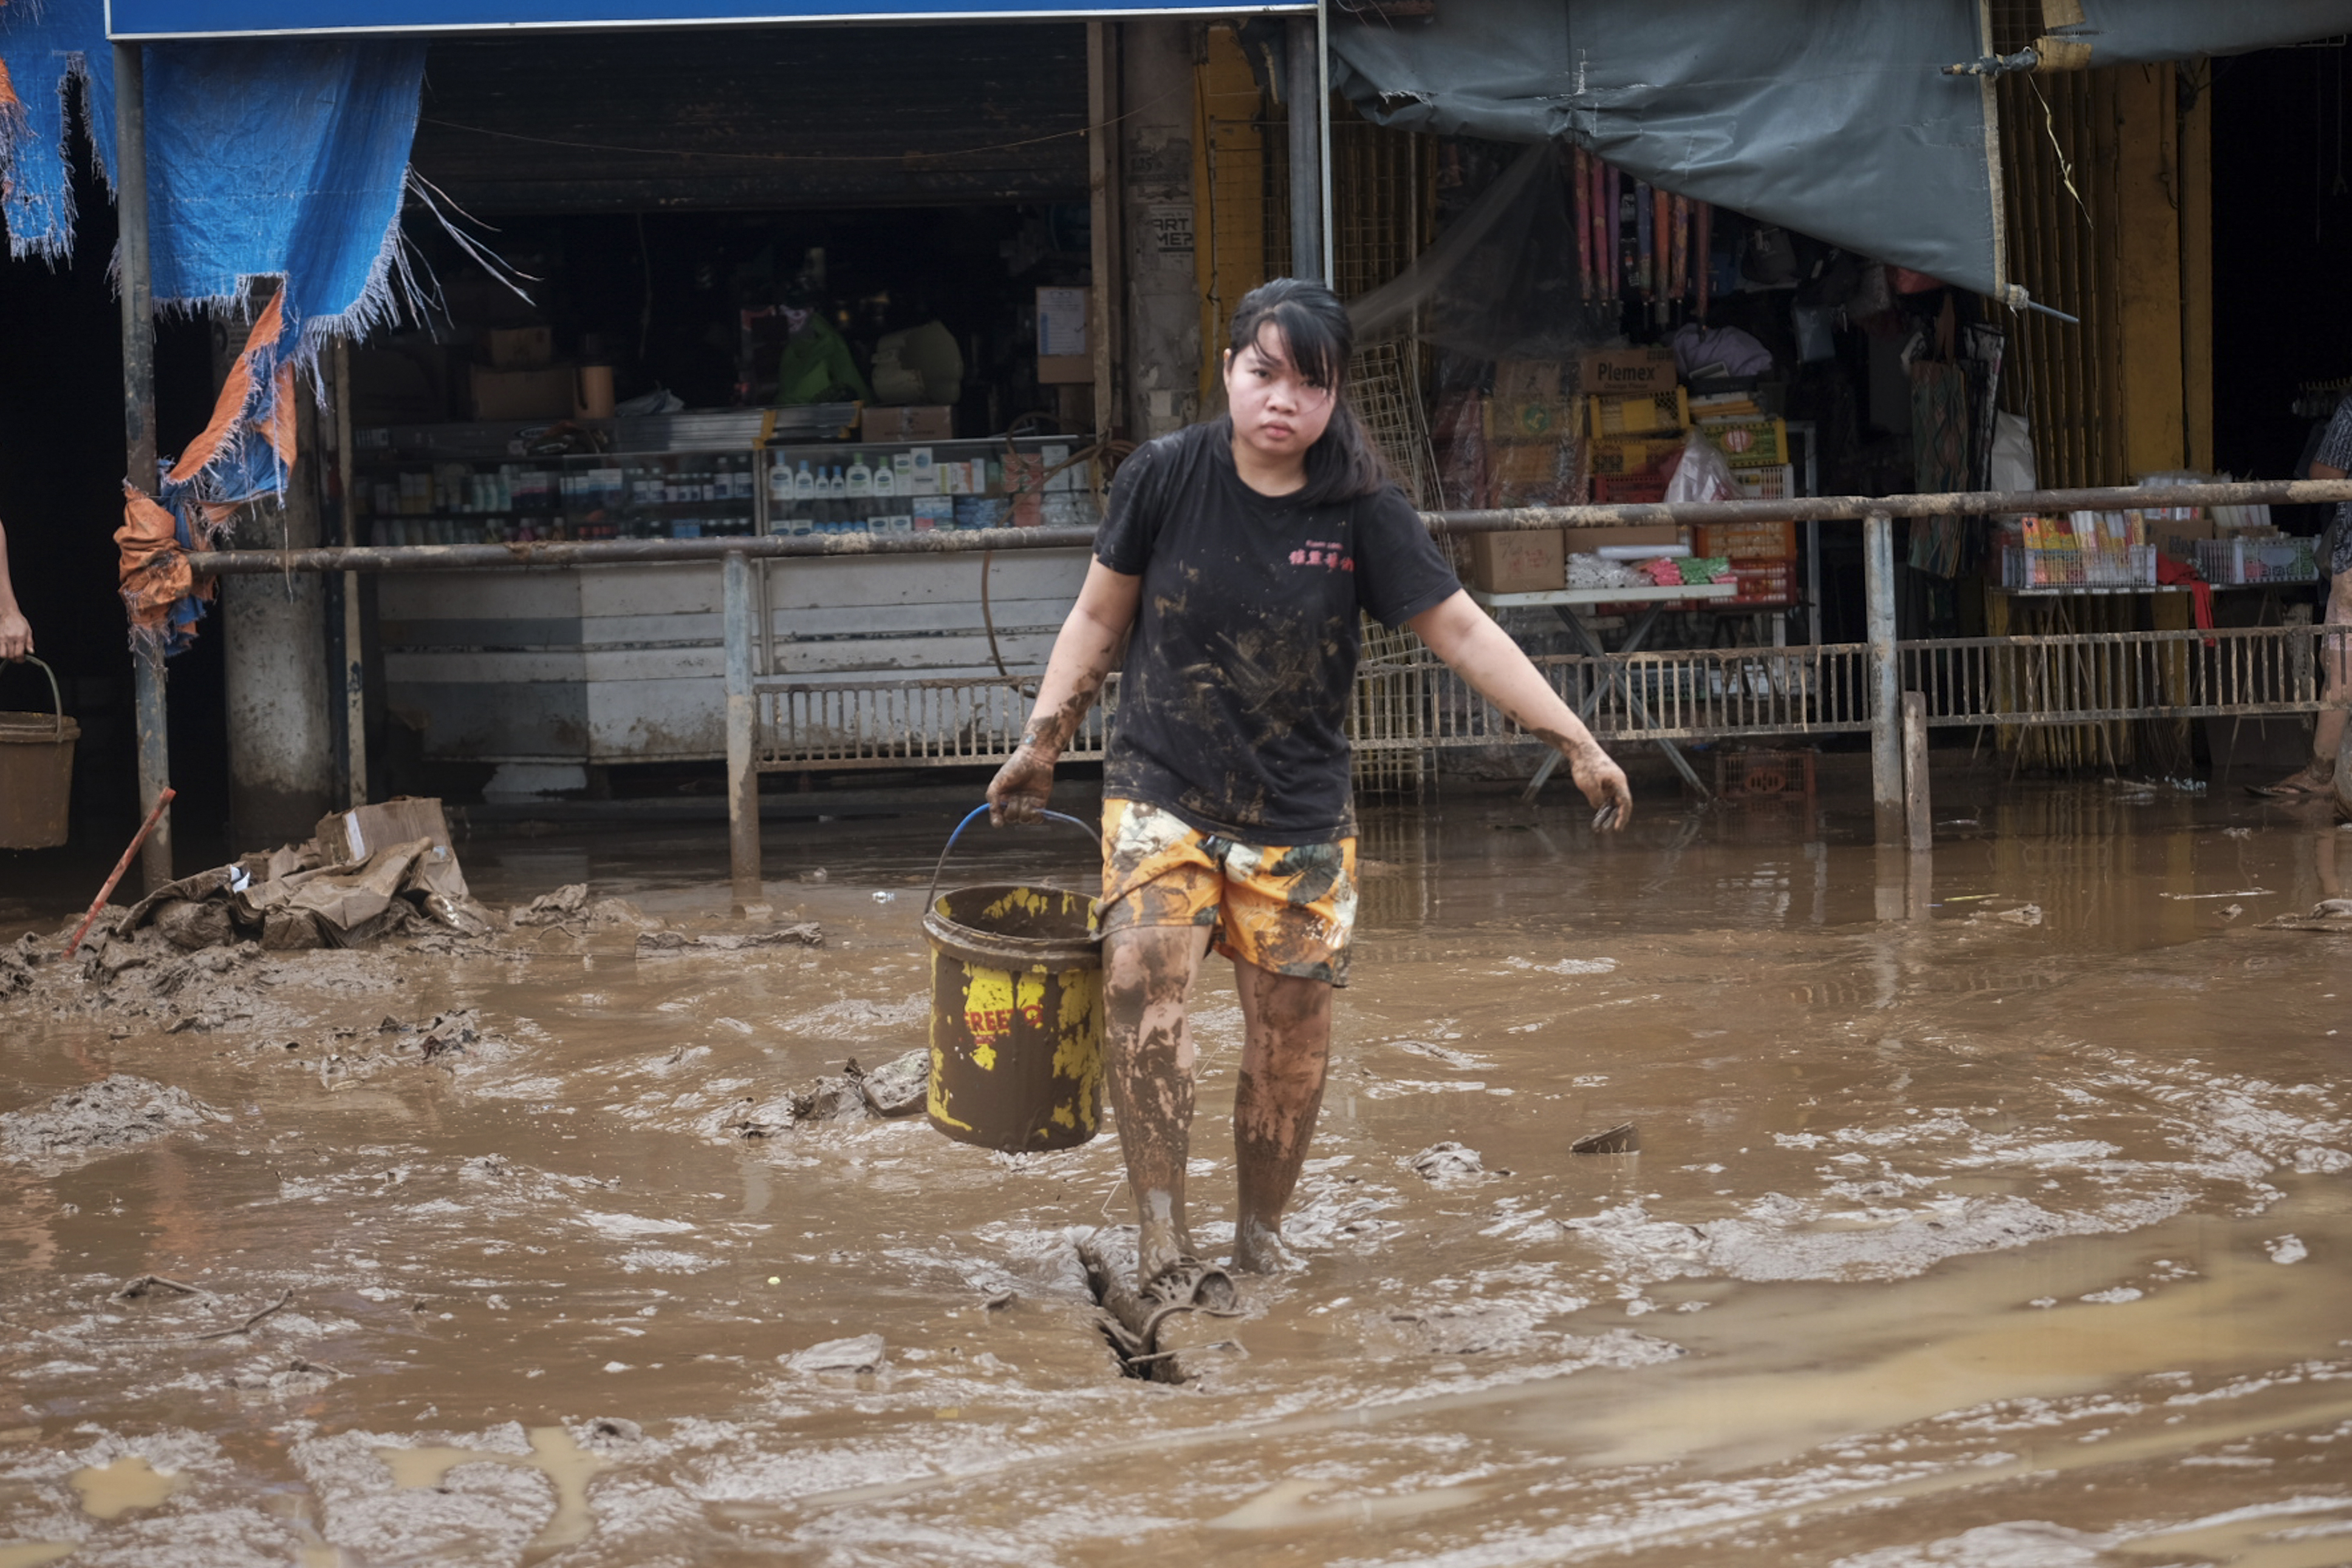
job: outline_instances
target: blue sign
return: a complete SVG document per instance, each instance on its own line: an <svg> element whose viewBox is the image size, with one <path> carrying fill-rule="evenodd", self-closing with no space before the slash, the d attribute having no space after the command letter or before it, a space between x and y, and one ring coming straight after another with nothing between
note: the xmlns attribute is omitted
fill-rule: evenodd
<svg viewBox="0 0 2352 1568"><path fill-rule="evenodd" d="M521 30L576 30L833 22L1062 19L1167 14L1210 15L1312 11L1316 6L1295 0L109 0L108 37L124 41L289 36L457 34Z"/></svg>

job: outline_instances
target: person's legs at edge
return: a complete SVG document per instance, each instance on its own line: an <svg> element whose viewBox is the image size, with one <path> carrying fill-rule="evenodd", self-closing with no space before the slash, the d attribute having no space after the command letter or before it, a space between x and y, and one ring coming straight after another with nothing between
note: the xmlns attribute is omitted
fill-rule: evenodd
<svg viewBox="0 0 2352 1568"><path fill-rule="evenodd" d="M1234 1134L1239 1190L1234 1267L1250 1272L1272 1272L1281 1266L1280 1220L1299 1176L1318 1114L1328 1069L1333 987L1325 980L1277 974L1237 958L1234 976L1245 1022L1245 1041L1234 1109Z"/></svg>
<svg viewBox="0 0 2352 1568"><path fill-rule="evenodd" d="M2322 639L2320 662L2323 683L2323 706L2315 722L2311 759L2300 769L2271 789L2283 793L2326 793L2331 787L2347 728L2347 704L2352 704L2352 570L2335 574L2326 608L2326 625L2331 629Z"/></svg>
<svg viewBox="0 0 2352 1568"><path fill-rule="evenodd" d="M1186 1011L1187 994L1209 943L1210 928L1196 925L1142 925L1114 931L1105 939L1105 1005L1109 1088L1123 1155L1139 1215L1138 1284L1144 1284L1192 1251L1185 1208L1185 1176L1194 1100L1194 1048Z"/></svg>

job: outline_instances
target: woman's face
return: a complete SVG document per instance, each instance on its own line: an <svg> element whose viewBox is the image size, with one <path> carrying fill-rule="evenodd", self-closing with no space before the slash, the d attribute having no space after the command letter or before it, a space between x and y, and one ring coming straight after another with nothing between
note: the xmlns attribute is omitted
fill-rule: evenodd
<svg viewBox="0 0 2352 1568"><path fill-rule="evenodd" d="M1279 330L1270 323L1261 329L1256 340L1237 354L1229 350L1225 356L1224 381L1235 438L1266 458L1279 462L1300 461L1326 431L1336 403L1333 388L1307 381L1292 363Z"/></svg>

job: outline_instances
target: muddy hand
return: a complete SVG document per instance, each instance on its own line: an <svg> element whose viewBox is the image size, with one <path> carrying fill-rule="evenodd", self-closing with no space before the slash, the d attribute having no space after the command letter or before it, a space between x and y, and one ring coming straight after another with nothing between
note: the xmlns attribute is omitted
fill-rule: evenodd
<svg viewBox="0 0 2352 1568"><path fill-rule="evenodd" d="M1633 801L1629 782L1622 769L1596 745L1571 753L1569 758L1572 779L1588 801L1609 820L1596 817L1596 826L1605 831L1622 831L1633 815Z"/></svg>
<svg viewBox="0 0 2352 1568"><path fill-rule="evenodd" d="M992 826L1035 824L1049 802L1055 756L1024 742L1000 770L987 789Z"/></svg>

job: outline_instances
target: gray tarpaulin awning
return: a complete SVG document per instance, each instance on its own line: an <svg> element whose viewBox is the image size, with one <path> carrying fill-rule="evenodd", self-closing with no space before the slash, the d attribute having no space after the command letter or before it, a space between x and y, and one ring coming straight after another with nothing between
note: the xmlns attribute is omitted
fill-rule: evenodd
<svg viewBox="0 0 2352 1568"><path fill-rule="evenodd" d="M1400 127L1519 142L1570 138L1641 180L1997 297L2013 281L2005 276L1996 190L1989 82L1942 69L1989 54L1979 5L1955 0L1442 0L1430 25L1340 21L1331 31L1334 85L1371 119ZM2043 23L2074 67L2236 52L2352 31L2352 0L2272 0L2230 6L2200 0L2047 0Z"/></svg>

